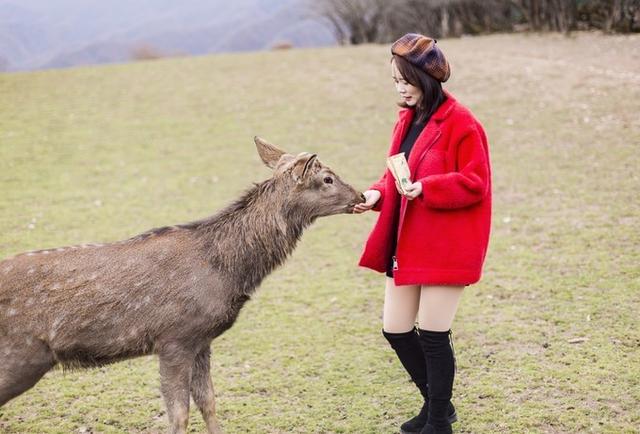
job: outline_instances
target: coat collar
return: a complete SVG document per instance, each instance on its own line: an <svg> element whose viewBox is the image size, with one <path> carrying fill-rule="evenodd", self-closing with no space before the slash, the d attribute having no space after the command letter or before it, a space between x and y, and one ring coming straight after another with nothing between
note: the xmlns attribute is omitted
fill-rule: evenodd
<svg viewBox="0 0 640 434"><path fill-rule="evenodd" d="M433 119L438 122L442 122L444 120L450 115L453 110L453 108L457 105L457 101L454 96L450 93L444 89L444 93L447 99L436 111L432 116Z"/></svg>
<svg viewBox="0 0 640 434"><path fill-rule="evenodd" d="M451 93L444 91L447 98L445 102L440 105L416 140L409 158L408 165L411 172L413 174L424 155L435 143L441 135L440 123L446 119L451 113L457 102ZM399 152L400 146L403 139L406 134L415 114L415 109L402 109L399 113L398 125L389 156Z"/></svg>

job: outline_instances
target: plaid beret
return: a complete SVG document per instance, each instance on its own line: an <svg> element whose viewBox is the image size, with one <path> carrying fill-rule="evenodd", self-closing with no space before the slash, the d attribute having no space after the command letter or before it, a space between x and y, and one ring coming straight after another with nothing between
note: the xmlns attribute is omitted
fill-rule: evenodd
<svg viewBox="0 0 640 434"><path fill-rule="evenodd" d="M441 50L436 45L437 40L415 33L408 33L392 44L391 49L392 54L401 56L415 66L424 71L440 82L446 82L450 75L450 68L449 64Z"/></svg>

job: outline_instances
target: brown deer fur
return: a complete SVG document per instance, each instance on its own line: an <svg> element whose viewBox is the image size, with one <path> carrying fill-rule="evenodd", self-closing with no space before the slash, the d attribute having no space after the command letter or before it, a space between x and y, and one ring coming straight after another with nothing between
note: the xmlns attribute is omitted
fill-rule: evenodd
<svg viewBox="0 0 640 434"><path fill-rule="evenodd" d="M355 204L363 201L362 195L346 184L312 154L291 155L256 137L258 151L265 164L275 171L271 178L253 186L239 199L211 217L187 224L155 229L124 241L101 245L84 245L25 253L0 262L0 406L35 385L44 374L56 365L73 368L98 366L137 356L157 353L160 364L161 388L167 408L171 432L184 433L187 425L190 395L199 408L210 433L221 432L215 417L214 394L209 372L210 342L232 326L241 308L264 278L284 261L294 248L303 230L318 217L351 212Z"/></svg>

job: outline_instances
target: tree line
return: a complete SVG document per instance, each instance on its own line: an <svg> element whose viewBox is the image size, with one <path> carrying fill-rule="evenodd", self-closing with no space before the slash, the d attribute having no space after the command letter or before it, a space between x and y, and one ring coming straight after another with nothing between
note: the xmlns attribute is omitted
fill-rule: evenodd
<svg viewBox="0 0 640 434"><path fill-rule="evenodd" d="M601 30L608 33L617 32L621 33L640 32L640 0L314 0L311 5L313 12L327 21L340 44L385 43L393 41L408 31L423 33L436 38L497 32L530 31L554 31L568 33L575 30Z"/></svg>

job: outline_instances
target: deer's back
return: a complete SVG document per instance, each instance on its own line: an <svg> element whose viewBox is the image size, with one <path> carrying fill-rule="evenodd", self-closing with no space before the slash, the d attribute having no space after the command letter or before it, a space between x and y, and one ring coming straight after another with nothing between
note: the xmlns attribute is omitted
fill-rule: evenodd
<svg viewBox="0 0 640 434"><path fill-rule="evenodd" d="M97 246L72 247L24 254L0 262L0 334L40 339L47 343L61 360L81 356L97 364L115 359L149 353L160 343L177 339L205 339L216 334L216 329L227 327L235 319L234 302L224 277L204 259L196 243L187 231L178 231L161 236Z"/></svg>

